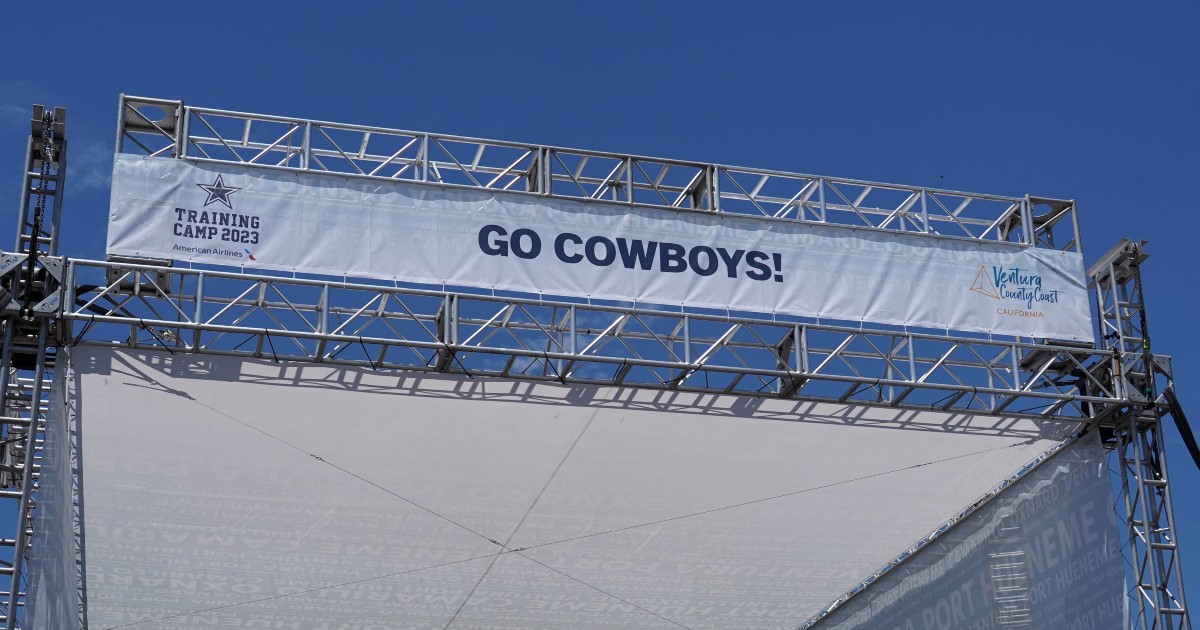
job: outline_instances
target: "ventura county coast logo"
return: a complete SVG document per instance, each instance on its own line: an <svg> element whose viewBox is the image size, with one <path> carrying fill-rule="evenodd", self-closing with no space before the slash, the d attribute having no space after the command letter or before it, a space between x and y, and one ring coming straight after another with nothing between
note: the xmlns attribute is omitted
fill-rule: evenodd
<svg viewBox="0 0 1200 630"><path fill-rule="evenodd" d="M259 216L235 212L231 196L243 188L226 185L222 175L218 174L211 184L199 183L195 185L207 194L200 209L176 207L174 221L172 228L175 239L174 250L193 254L222 256L240 259L258 260L252 255L250 247L259 243L261 222ZM223 205L228 211L219 208L207 209L210 205L216 203ZM224 243L237 245L232 247L223 247Z"/></svg>
<svg viewBox="0 0 1200 630"><path fill-rule="evenodd" d="M1045 288L1042 276L1028 272L1016 267L981 266L969 288L970 291L996 300L1003 304L995 310L1000 315L1037 318L1045 317L1044 311L1035 310L1035 306L1059 303L1059 290ZM1010 303L1014 306L1004 306Z"/></svg>

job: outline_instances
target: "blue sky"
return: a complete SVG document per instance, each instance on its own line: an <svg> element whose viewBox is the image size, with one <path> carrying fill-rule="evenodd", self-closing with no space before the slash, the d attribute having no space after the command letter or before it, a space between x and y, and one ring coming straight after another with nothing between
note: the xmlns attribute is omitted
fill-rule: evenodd
<svg viewBox="0 0 1200 630"><path fill-rule="evenodd" d="M1121 237L1150 240L1144 275L1154 351L1172 355L1181 399L1200 430L1200 338L1195 332L1198 201L1188 191L1200 169L1200 76L1198 72L1200 6L1180 3L854 3L764 2L290 3L210 2L192 5L60 2L47 14L35 3L6 3L0 12L0 197L10 201L10 221L15 215L29 108L34 102L67 107L71 147L61 250L74 257L101 258L117 98L121 92L218 108L705 161L980 192L1077 199L1088 263ZM1200 475L1171 428L1169 452L1184 565L1193 593L1200 589Z"/></svg>

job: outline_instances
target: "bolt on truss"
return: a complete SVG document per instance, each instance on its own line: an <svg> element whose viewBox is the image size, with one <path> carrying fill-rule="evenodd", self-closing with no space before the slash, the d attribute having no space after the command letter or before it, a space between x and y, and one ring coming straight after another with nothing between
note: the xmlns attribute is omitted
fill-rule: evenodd
<svg viewBox="0 0 1200 630"><path fill-rule="evenodd" d="M7 630L17 627L25 602L25 562L31 538L45 420L59 331L56 318L60 311L63 259L56 256L58 231L66 168L65 111L34 106L25 163L15 252L0 254L0 322L3 328L0 355L0 499L14 504L15 520L3 524L0 534L0 615Z"/></svg>
<svg viewBox="0 0 1200 630"><path fill-rule="evenodd" d="M1178 412L1169 358L1152 356L1139 266L1147 257L1143 250L1144 244L1124 239L1094 264L1089 272L1097 302L1102 344L1114 353L1111 380L1125 390L1129 405L1109 407L1116 433L1116 455L1119 459L1128 533L1127 553L1131 566L1138 627L1148 630L1190 629L1190 616L1186 606L1168 479L1162 420Z"/></svg>
<svg viewBox="0 0 1200 630"><path fill-rule="evenodd" d="M535 194L572 199L705 212L732 213L784 221L798 221L980 241L996 241L1079 252L1078 222L1073 201L1029 197L1004 197L722 165L646 157L199 108L178 101L121 96L116 151L124 153L333 174Z"/></svg>

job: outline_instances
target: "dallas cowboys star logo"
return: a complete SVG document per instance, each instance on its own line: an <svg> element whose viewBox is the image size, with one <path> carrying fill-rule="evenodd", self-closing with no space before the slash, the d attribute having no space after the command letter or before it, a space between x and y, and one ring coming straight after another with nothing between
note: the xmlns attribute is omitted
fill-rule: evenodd
<svg viewBox="0 0 1200 630"><path fill-rule="evenodd" d="M229 198L232 193L241 190L241 188L226 186L223 182L222 175L218 174L213 184L208 185L200 184L196 185L207 192L208 196L203 206L207 206L213 203L219 201L232 210L232 206Z"/></svg>

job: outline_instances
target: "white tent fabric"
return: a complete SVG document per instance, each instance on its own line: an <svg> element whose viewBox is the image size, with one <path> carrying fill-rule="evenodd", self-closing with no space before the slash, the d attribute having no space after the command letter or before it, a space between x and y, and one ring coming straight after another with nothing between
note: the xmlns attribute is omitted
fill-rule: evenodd
<svg viewBox="0 0 1200 630"><path fill-rule="evenodd" d="M795 627L1011 474L1079 428L1071 423L698 394L537 383L90 347L72 349L68 401L80 429L88 628L153 630L217 627L402 629L615 628L769 629Z"/></svg>
<svg viewBox="0 0 1200 630"><path fill-rule="evenodd" d="M65 395L66 371L56 371L47 412L40 462L41 466L36 506L32 513L34 537L28 554L25 614L25 628L49 629L78 628L80 615L79 570L77 565L74 505L74 463L72 457L72 431L69 423L75 414L66 408L70 402Z"/></svg>
<svg viewBox="0 0 1200 630"><path fill-rule="evenodd" d="M827 616L818 627L845 630L872 630L878 628L919 628L931 630L978 629L1003 627L1117 630L1126 627L1124 569L1105 453L1094 431L1080 439L1010 487L992 501Z"/></svg>

